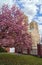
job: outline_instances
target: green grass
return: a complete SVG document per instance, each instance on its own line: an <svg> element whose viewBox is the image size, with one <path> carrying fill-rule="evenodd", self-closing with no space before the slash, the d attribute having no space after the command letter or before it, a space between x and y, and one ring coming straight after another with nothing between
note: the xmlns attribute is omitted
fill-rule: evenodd
<svg viewBox="0 0 42 65"><path fill-rule="evenodd" d="M42 58L37 57L28 55L24 55L12 54L4 53L0 53L0 65L42 65Z"/></svg>

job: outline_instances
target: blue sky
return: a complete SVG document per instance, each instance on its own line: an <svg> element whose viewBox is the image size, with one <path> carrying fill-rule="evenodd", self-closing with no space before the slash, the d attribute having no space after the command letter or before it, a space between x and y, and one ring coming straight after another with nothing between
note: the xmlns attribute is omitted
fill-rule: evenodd
<svg viewBox="0 0 42 65"><path fill-rule="evenodd" d="M12 6L12 4L16 4L18 8L19 7L29 18L29 23L33 20L34 20L38 23L39 33L42 34L42 0L0 0L0 6L1 4L0 8L4 3L11 5L9 6Z"/></svg>

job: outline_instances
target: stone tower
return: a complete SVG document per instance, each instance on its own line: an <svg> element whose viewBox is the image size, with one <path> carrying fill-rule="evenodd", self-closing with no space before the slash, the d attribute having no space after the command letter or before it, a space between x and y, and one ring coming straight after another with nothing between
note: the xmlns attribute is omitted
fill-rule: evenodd
<svg viewBox="0 0 42 65"><path fill-rule="evenodd" d="M37 49L37 44L39 44L40 40L39 29L38 31L38 26L37 22L33 21L29 24L29 31L31 35L32 39L32 49Z"/></svg>

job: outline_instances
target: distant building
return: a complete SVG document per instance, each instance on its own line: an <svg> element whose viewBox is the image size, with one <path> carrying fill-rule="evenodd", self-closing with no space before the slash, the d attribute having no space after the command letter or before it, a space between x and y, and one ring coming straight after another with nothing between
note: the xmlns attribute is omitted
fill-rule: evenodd
<svg viewBox="0 0 42 65"><path fill-rule="evenodd" d="M42 44L42 36L41 34L40 40L40 44Z"/></svg>
<svg viewBox="0 0 42 65"><path fill-rule="evenodd" d="M33 49L37 49L37 44L39 44L40 40L40 34L39 36L38 26L37 22L33 21L29 24L29 28L28 31L30 32L32 39L32 47Z"/></svg>
<svg viewBox="0 0 42 65"><path fill-rule="evenodd" d="M13 47L6 47L5 50L9 53L15 53L15 48Z"/></svg>

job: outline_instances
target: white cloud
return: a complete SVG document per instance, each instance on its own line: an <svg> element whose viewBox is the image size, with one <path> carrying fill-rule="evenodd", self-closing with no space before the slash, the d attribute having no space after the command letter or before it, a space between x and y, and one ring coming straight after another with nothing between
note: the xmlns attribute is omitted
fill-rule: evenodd
<svg viewBox="0 0 42 65"><path fill-rule="evenodd" d="M22 9L29 17L29 21L31 21L37 12L37 8L34 3L34 2L37 3L38 1L39 0L34 1L36 0L17 0L20 1L20 4L21 2L24 8ZM19 3L18 1L17 5Z"/></svg>
<svg viewBox="0 0 42 65"><path fill-rule="evenodd" d="M40 10L40 14L42 14L42 6L41 4Z"/></svg>
<svg viewBox="0 0 42 65"><path fill-rule="evenodd" d="M13 0L0 0L0 6L1 8L3 4L7 4L11 6L13 5ZM15 4L15 1L14 2Z"/></svg>
<svg viewBox="0 0 42 65"><path fill-rule="evenodd" d="M27 15L29 16L29 21L31 21L37 13L37 9L38 9L36 5L36 4L40 5L38 4L42 4L42 0L15 0L18 6L18 3L22 3L22 6L25 8L22 9L26 14ZM40 11L41 13L42 11L42 7ZM17 3L17 1L18 1L18 2Z"/></svg>
<svg viewBox="0 0 42 65"><path fill-rule="evenodd" d="M17 0L24 3L33 4L34 2L34 4L39 2L37 1L39 0Z"/></svg>
<svg viewBox="0 0 42 65"><path fill-rule="evenodd" d="M1 0L0 1L0 8L3 4L7 4L8 2L8 0L3 0L5 1Z"/></svg>
<svg viewBox="0 0 42 65"><path fill-rule="evenodd" d="M23 9L26 10L26 13L31 16L36 15L34 14L38 11L36 11L37 7L34 5L28 5L28 8L27 5L24 6L27 6Z"/></svg>
<svg viewBox="0 0 42 65"><path fill-rule="evenodd" d="M31 19L32 20L37 13L38 6L37 8L36 3L37 5L42 4L42 0L35 0L37 1L33 0L15 0L18 6L18 3L22 3L22 6L25 8L21 9L29 16L29 21ZM40 10L40 14L42 11L42 7ZM18 1L18 2L17 3L17 1Z"/></svg>
<svg viewBox="0 0 42 65"><path fill-rule="evenodd" d="M38 22L41 23L42 23L42 16L38 17Z"/></svg>
<svg viewBox="0 0 42 65"><path fill-rule="evenodd" d="M36 4L42 4L42 0L38 0L38 3Z"/></svg>

